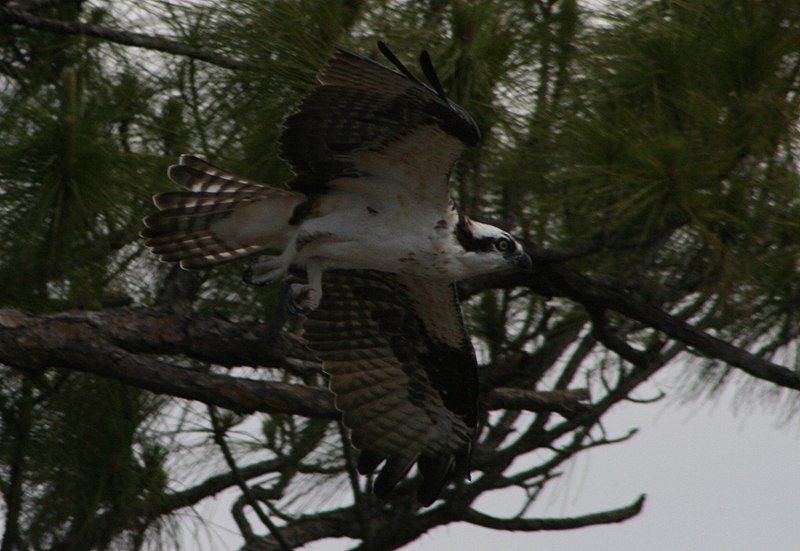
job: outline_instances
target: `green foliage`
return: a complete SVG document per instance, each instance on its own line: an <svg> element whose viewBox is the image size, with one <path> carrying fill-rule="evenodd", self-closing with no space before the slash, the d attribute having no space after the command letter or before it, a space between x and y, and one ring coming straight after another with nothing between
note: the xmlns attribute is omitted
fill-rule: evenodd
<svg viewBox="0 0 800 551"><path fill-rule="evenodd" d="M35 478L29 482L46 489L31 502L36 513L30 524L32 533L53 534L60 527L69 527L72 536L88 530L98 514L107 511L124 518L140 500L157 498L164 489L166 481L163 469L164 453L154 444L137 442L137 428L153 410L154 402L151 396L116 382L82 378L69 382L51 403L50 414L38 415L34 435L41 435L32 442L31 471L42 477L39 481Z"/></svg>
<svg viewBox="0 0 800 551"><path fill-rule="evenodd" d="M571 260L576 267L608 280L666 310L691 309L701 326L767 355L790 351L800 331L800 184L797 131L800 114L800 11L796 2L731 0L616 2L605 12L574 0L536 1L223 0L216 2L152 2L65 2L42 11L48 17L106 24L138 32L147 15L159 23L148 31L171 34L187 45L212 50L247 63L251 69L232 71L185 57L148 53L92 38L50 34L0 22L0 244L0 306L37 311L104 308L118 298L139 305L152 303L166 269L145 253L137 234L153 193L173 188L164 171L182 153L195 153L250 178L280 186L292 173L277 154L282 119L294 110L337 43L378 59L376 39L384 39L411 68L421 47L429 49L448 94L475 116L485 139L452 174L461 205L470 215L503 219L539 245L584 251ZM62 382L52 373L37 375L33 406L20 399L20 377L5 369L0 387L0 465L12 465L22 413L32 406L35 421L28 427L25 536L30 549L44 548L67 537L79 542L101 518L123 524L134 507L158 501L168 488L167 463L186 451L167 446L154 428L166 404L139 390L77 374ZM482 359L497 360L507 355L576 340L588 316L572 303L552 308L540 296L488 291L466 305ZM269 319L280 299L280 286L253 288L241 283L242 261L205 272L195 309L233 318ZM333 469L341 457L332 423L267 416L254 448ZM634 326L626 336L635 344L648 343L654 334ZM289 502L316 491L314 481L286 496ZM551 323L562 331L548 341L537 332ZM226 419L233 432L243 418ZM288 371L275 379L297 381Z"/></svg>
<svg viewBox="0 0 800 551"><path fill-rule="evenodd" d="M89 307L98 305L106 284L111 256L120 245L131 240L145 210L143 200L164 185L157 180L154 168L160 164L147 156L131 153L127 128L138 118L143 118L144 94L132 76L124 74L116 84L83 82L88 72L65 66L59 79L36 96L21 95L5 99L11 115L1 119L5 145L0 151L0 167L3 177L3 209L7 214L0 223L0 303L38 309L59 308L68 305ZM120 95L129 99L121 102Z"/></svg>
<svg viewBox="0 0 800 551"><path fill-rule="evenodd" d="M31 489L27 496L24 516L27 527L26 540L32 549L48 548L65 536L80 543L103 516L127 520L135 508L145 502L158 500L166 488L165 451L159 444L143 437L142 424L161 407L162 399L117 382L89 377L67 376L54 382L54 388L35 393L27 405L20 400L8 401L5 397L20 391L19 377L9 377L3 389L3 435L0 456L4 464L10 464L18 441L9 437L18 430L19 414L26 406L32 408L25 447L26 481Z"/></svg>
<svg viewBox="0 0 800 551"><path fill-rule="evenodd" d="M609 17L610 28L599 29L589 37L593 62L583 83L582 106L578 116L569 119L558 147L563 172L551 192L571 215L560 219L562 236L577 241L587 226L620 240L638 239L648 249L654 236L670 235L664 248L675 255L664 267L676 277L687 268L678 259L697 254L693 272L703 277L697 284L711 292L762 294L796 276L788 273L786 263L776 272L776 260L796 257L800 253L797 167L791 152L795 145L792 122L798 118L798 105L789 89L796 75L800 14L790 3L731 2L722 10L719 1L627 6ZM661 269L652 276L663 277Z"/></svg>

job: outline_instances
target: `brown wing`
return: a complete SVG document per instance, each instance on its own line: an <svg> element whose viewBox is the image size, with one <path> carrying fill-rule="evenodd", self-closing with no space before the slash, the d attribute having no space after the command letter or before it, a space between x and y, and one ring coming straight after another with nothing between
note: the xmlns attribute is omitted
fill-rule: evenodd
<svg viewBox="0 0 800 551"><path fill-rule="evenodd" d="M424 506L432 503L454 472L463 476L467 474L471 441L477 421L478 380L475 356L464 326L454 286L419 278L368 271L329 271L324 275L322 304L304 321L304 338L322 360L345 425L349 429L353 445L360 450L359 471L363 474L374 471L382 461L386 462L375 482L374 492L384 498L416 462L423 477L417 497Z"/></svg>
<svg viewBox="0 0 800 551"><path fill-rule="evenodd" d="M290 184L290 188L309 194L324 192L329 183L340 178L357 178L363 176L378 176L388 179L426 199L446 203L449 197L448 176L453 164L467 147L477 144L481 135L472 118L461 108L445 98L428 58L423 56L425 70L438 92L418 81L383 45L382 50L405 74L400 74L368 59L339 48L319 77L320 85L303 102L299 112L289 117L282 138L281 155L291 163L297 176Z"/></svg>

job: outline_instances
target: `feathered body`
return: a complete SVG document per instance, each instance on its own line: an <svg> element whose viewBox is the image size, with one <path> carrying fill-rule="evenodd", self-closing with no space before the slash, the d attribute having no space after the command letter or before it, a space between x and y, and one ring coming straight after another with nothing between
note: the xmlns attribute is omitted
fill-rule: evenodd
<svg viewBox="0 0 800 551"><path fill-rule="evenodd" d="M474 353L463 322L453 283L463 278L512 267L530 268L530 259L512 237L498 228L470 220L456 209L449 185L450 170L466 148L479 142L480 134L469 114L447 100L427 54L423 52L420 63L433 88L418 81L382 43L381 49L401 73L340 48L319 77L320 85L287 120L280 150L297 174L284 190L237 177L193 156L182 156L179 164L170 168L169 177L188 191L162 193L153 199L160 211L144 220L146 244L164 261L177 261L187 270L206 267L265 252L249 267L244 280L253 283L276 281L291 267L305 269L308 283L291 285L291 309L306 315L304 338L322 359L344 421L359 452L359 471L371 472L385 461L374 490L384 498L416 462L424 480L417 493L422 504L432 503L452 474L467 475L472 436L477 426L478 377Z"/></svg>

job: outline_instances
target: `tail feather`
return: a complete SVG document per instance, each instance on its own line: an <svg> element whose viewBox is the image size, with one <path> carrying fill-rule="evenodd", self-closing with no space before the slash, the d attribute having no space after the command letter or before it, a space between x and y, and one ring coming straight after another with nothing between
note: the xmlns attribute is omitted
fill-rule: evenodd
<svg viewBox="0 0 800 551"><path fill-rule="evenodd" d="M169 166L168 175L171 180L192 192L219 193L253 192L257 193L267 187L262 184L239 178L209 165L206 170L198 169L197 159L192 157L194 161L192 166L180 164ZM181 156L182 161L188 156Z"/></svg>
<svg viewBox="0 0 800 551"><path fill-rule="evenodd" d="M162 248L169 246L176 246L185 241L202 238L211 234L209 234L208 230L197 230L199 231L187 232L179 236L169 233L150 236L141 235L145 238L145 245L153 250L155 247ZM151 228L146 228L140 233L143 234Z"/></svg>
<svg viewBox="0 0 800 551"><path fill-rule="evenodd" d="M245 202L233 204L224 203L220 204L206 205L201 207L193 206L163 210L145 217L143 221L146 227L140 234L144 237L155 237L166 233L187 232L207 228L214 222L231 214Z"/></svg>
<svg viewBox="0 0 800 551"><path fill-rule="evenodd" d="M207 232L203 233L197 233L191 234L191 237L179 238L177 240L167 241L162 244L152 242L155 240L149 240L145 242L151 248L154 254L161 256L173 253L178 253L182 251L187 251L191 249L198 248L208 245L216 244L217 239Z"/></svg>
<svg viewBox="0 0 800 551"><path fill-rule="evenodd" d="M281 248L291 230L289 224L294 208L306 199L304 194L270 187L250 180L243 179L193 156L182 155L179 164L171 166L168 172L170 179L188 190L167 192L154 196L154 202L159 211L143 219L146 227L140 234L146 239L145 243L162 261L177 262L185 269L197 269L220 264L269 249Z"/></svg>

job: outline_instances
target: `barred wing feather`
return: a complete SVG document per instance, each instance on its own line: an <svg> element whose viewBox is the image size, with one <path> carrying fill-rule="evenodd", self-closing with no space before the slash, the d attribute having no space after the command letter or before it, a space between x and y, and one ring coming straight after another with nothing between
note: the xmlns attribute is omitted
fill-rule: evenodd
<svg viewBox="0 0 800 551"><path fill-rule="evenodd" d="M448 176L454 163L467 147L478 144L480 133L473 119L461 108L415 78L388 52L389 57L406 74L401 74L359 55L338 48L327 66L318 76L320 85L305 98L298 113L288 117L282 139L281 154L292 166L297 176L290 184L291 188L309 194L325 193L326 188L353 185L353 180L365 176L377 177L394 182L398 189L391 193L405 192L416 200L447 207L449 196Z"/></svg>
<svg viewBox="0 0 800 551"><path fill-rule="evenodd" d="M417 462L423 480L418 489L418 500L425 505L433 503L446 483L455 475L466 476L472 437L477 421L477 374L474 353L464 327L453 286L420 278L367 271L330 271L325 274L322 303L304 322L304 338L323 361L323 368L330 377L330 385L354 446L360 450L358 466L362 474L374 471L381 462L385 463L373 486L376 495L384 498Z"/></svg>

